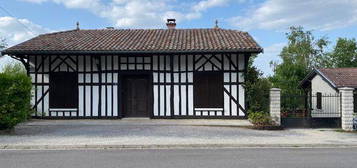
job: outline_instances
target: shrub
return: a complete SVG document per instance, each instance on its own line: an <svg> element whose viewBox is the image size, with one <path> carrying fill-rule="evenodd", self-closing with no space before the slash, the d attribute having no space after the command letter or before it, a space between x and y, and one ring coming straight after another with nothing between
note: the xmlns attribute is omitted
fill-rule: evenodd
<svg viewBox="0 0 357 168"><path fill-rule="evenodd" d="M246 77L246 85L245 83L247 104L248 108L252 111L268 111L269 109L269 91L271 87L271 84L268 78L264 77L262 72L254 66L252 64L255 57L253 57L248 61L250 61L248 67Z"/></svg>
<svg viewBox="0 0 357 168"><path fill-rule="evenodd" d="M260 112L249 112L248 118L251 123L256 126L266 126L275 125L268 113Z"/></svg>
<svg viewBox="0 0 357 168"><path fill-rule="evenodd" d="M27 76L25 71L21 64L12 64L5 67L3 72L0 73L0 129L10 129L19 123L25 121L29 117L32 112L30 103L31 95L31 87L32 89L31 79Z"/></svg>

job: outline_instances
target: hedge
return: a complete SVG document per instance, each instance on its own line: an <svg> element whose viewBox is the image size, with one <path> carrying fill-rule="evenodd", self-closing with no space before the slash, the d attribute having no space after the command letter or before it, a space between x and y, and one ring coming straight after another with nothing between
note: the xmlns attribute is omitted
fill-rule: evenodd
<svg viewBox="0 0 357 168"><path fill-rule="evenodd" d="M24 121L29 118L32 112L30 103L31 97L31 90L32 86L30 77L27 76L25 71L21 64L13 64L5 67L3 72L0 73L0 129L10 129L19 123Z"/></svg>

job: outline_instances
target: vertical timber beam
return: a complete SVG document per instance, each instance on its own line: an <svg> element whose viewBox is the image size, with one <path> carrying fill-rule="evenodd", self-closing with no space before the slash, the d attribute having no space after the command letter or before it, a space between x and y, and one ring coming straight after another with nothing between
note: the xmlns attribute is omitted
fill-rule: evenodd
<svg viewBox="0 0 357 168"><path fill-rule="evenodd" d="M102 66L101 62L101 58L102 57L98 56L94 58L98 59L97 60L96 62L99 78L99 86L98 90L99 88L98 92L99 96L98 94L98 118L102 117L101 116L102 108L102 70L101 66Z"/></svg>
<svg viewBox="0 0 357 168"><path fill-rule="evenodd" d="M248 67L249 61L249 59L251 55L251 53L245 53L244 56L244 75L243 73L244 81L244 86L245 86L247 79L248 70L249 66ZM244 104L245 115L246 119L248 117L247 114L248 110L248 106L247 95L246 87L242 88L244 89L244 98L245 106ZM238 67L240 66L238 65L237 65ZM243 112L244 114L244 111Z"/></svg>
<svg viewBox="0 0 357 168"><path fill-rule="evenodd" d="M173 70L174 64L174 55L171 54L170 57L170 79L171 77L170 84L170 108L171 118L174 118L174 74Z"/></svg>
<svg viewBox="0 0 357 168"><path fill-rule="evenodd" d="M35 99L35 102L37 102L37 97L38 99L37 92L37 87L38 79L37 81L38 76L37 67L37 56L34 56L35 60L34 61L35 66L34 64L35 76L35 83L34 81L35 85L34 83L35 87L35 97L34 95ZM38 111L37 105L34 107L35 111L35 116L37 117L38 114L37 109Z"/></svg>
<svg viewBox="0 0 357 168"><path fill-rule="evenodd" d="M78 82L79 76L79 63L78 65L79 60L79 56L77 54L76 57L75 61L76 70L75 68L76 72L75 71L77 78L77 101L76 99L77 103L77 110L76 115L78 119L79 115L79 109L80 111L79 106L80 103L78 102L80 101L79 98L79 80ZM71 112L70 112L71 114L73 113Z"/></svg>
<svg viewBox="0 0 357 168"><path fill-rule="evenodd" d="M44 70L45 64L44 60L45 62L44 58L45 59L44 55L41 55L41 59L42 67L41 72L42 70L41 75L41 86L42 84L41 89L41 96L45 95L44 94ZM43 119L44 115L44 111L45 113L44 106L44 98L42 99L41 108L43 109L41 109L42 111L41 116Z"/></svg>
<svg viewBox="0 0 357 168"><path fill-rule="evenodd" d="M51 55L48 55L49 58L48 59L49 64L48 67L48 73L49 77L48 78L49 82L48 87L48 89L49 91L51 86L50 85L51 80L50 82L51 71L52 65L52 59L51 61L52 57ZM52 115L51 113L52 113L49 109L48 112L49 117L53 116ZM48 103L50 104L50 97Z"/></svg>
<svg viewBox="0 0 357 168"><path fill-rule="evenodd" d="M82 57L83 63L82 61L83 69L83 117L87 116L86 115L86 98L87 100L86 93L86 88L87 84L86 79L86 74L87 68L86 57L84 54Z"/></svg>

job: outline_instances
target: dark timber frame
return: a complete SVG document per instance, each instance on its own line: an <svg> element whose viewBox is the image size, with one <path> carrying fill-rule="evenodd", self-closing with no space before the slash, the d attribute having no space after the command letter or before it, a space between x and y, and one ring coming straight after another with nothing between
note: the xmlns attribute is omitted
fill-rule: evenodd
<svg viewBox="0 0 357 168"><path fill-rule="evenodd" d="M153 86L152 93L154 95L152 109L151 118L225 118L229 119L246 118L247 103L245 101L245 92L243 94L248 60L252 53L237 53L211 52L209 53L161 53L155 54L151 53L129 54L87 54L89 53L63 54L17 55L12 57L21 61L25 66L29 76L33 79L34 94L33 109L37 111L34 115L34 118L46 118L53 119L62 118L69 119L90 118L117 119L122 117L121 111L122 101L121 94L119 94L121 87L120 81L122 75L138 74L151 74ZM193 91L193 73L199 72L210 71L220 72L224 74L223 89L225 106L221 109L200 109L193 107L193 97L191 96ZM49 89L49 82L48 75L52 72L74 72L78 74L79 106L77 109L49 109L48 105ZM243 96L242 100L239 96Z"/></svg>

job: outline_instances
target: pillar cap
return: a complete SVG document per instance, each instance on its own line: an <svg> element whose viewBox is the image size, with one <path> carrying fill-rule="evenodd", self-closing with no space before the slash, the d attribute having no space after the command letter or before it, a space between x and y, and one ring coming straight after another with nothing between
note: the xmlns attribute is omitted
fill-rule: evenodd
<svg viewBox="0 0 357 168"><path fill-rule="evenodd" d="M347 87L341 87L343 88L338 88L338 90L351 91L355 90L353 89L355 88Z"/></svg>
<svg viewBox="0 0 357 168"><path fill-rule="evenodd" d="M274 91L281 91L281 89L279 88L272 88L269 90Z"/></svg>

